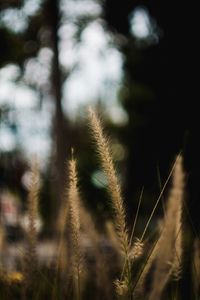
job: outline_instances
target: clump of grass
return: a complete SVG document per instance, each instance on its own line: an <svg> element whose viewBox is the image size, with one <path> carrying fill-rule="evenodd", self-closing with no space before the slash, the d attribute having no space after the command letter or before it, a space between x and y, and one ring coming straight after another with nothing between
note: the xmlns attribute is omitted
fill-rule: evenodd
<svg viewBox="0 0 200 300"><path fill-rule="evenodd" d="M165 289L170 279L178 281L181 277L182 269L183 246L182 214L185 180L182 164L183 158L179 155L159 196L140 238L135 238L134 233L142 199L143 189L140 197L131 235L129 235L126 220L126 213L119 180L115 168L109 142L105 135L101 122L94 111L90 108L89 113L90 126L102 168L108 180L108 192L113 210L114 223L106 222L107 234L115 251L114 262L109 265L106 249L102 248L100 236L94 225L92 217L82 204L80 200L76 162L73 155L68 164L69 179L63 204L59 229L60 237L56 263L56 271L51 269L45 270L48 279L40 283L42 271L38 268L37 284L39 292L31 289L37 265L37 234L36 221L38 214L38 197L40 189L39 178L39 170L37 160L32 165L30 190L28 197L28 205L29 225L26 237L27 244L24 264L25 273L20 277L17 273L2 282L6 287L16 283L21 285L23 290L22 299L69 299L95 299L116 300L112 293L114 288L118 298L126 300L139 299L157 300L162 299ZM160 223L159 230L156 226L157 239L154 244L150 240L150 252L144 239L148 227L166 186L172 175L172 184L167 201L163 219ZM197 296L199 293L199 267L200 263L199 246L199 241L196 241L194 251L194 287ZM94 287L95 295L85 293L87 283L89 289ZM87 245L84 249L84 242L89 242L90 251L86 257ZM146 291L146 282L150 277L148 295ZM72 271L73 283L73 288L68 277ZM87 280L84 282L84 274L88 269Z"/></svg>
<svg viewBox="0 0 200 300"><path fill-rule="evenodd" d="M160 299L164 288L166 285L172 273L178 281L181 275L182 242L182 219L181 215L182 211L182 206L184 190L184 174L182 166L182 157L180 154L177 159L172 179L172 186L168 200L164 219L162 232L156 248L157 255L155 265L155 269L153 279L152 289L150 295L149 300Z"/></svg>

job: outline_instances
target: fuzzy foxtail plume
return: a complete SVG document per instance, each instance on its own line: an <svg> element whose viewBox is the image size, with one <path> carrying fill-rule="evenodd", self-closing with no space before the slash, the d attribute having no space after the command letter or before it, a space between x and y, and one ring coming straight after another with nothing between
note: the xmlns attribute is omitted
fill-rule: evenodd
<svg viewBox="0 0 200 300"><path fill-rule="evenodd" d="M77 299L80 299L81 295L81 274L83 270L83 256L80 241L80 232L79 199L79 194L77 184L77 180L76 161L72 158L69 162L69 185L68 198L69 204L70 224L70 228L71 236L73 251L73 272L77 295Z"/></svg>
<svg viewBox="0 0 200 300"><path fill-rule="evenodd" d="M110 196L112 206L114 210L114 218L115 226L119 242L120 251L124 259L124 267L122 279L116 282L116 289L117 291L121 290L122 285L123 287L122 291L128 290L128 294L130 290L131 280L131 263L129 255L130 251L130 241L127 230L125 210L123 199L121 193L121 189L117 175L115 169L112 157L109 143L103 132L103 128L99 119L94 111L90 107L89 112L89 122L90 128L93 134L93 137L95 141L102 168L107 178L108 182L108 192ZM129 285L125 288L127 284Z"/></svg>
<svg viewBox="0 0 200 300"><path fill-rule="evenodd" d="M126 223L125 218L125 210L123 200L121 194L121 190L119 182L116 173L113 162L110 148L109 143L103 132L102 126L100 121L93 110L89 108L89 118L91 131L93 132L94 139L96 143L97 149L98 154L102 165L103 170L108 180L108 191L112 201L112 205L114 209L115 215L115 224L120 244L121 250L124 256L127 256L129 252L129 240L128 236Z"/></svg>

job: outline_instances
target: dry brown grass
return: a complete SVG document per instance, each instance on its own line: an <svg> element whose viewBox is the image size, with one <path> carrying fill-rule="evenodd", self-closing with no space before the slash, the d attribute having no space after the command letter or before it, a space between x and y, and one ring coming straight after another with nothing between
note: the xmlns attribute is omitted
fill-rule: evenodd
<svg viewBox="0 0 200 300"><path fill-rule="evenodd" d="M126 220L126 212L120 184L110 148L110 144L105 134L100 120L95 112L90 108L89 113L90 127L102 169L107 178L108 184L107 189L113 211L113 220L106 223L107 234L104 236L112 247L113 262L108 260L109 255L101 245L102 237L96 228L92 217L81 201L78 183L76 160L72 157L68 163L69 178L62 210L59 228L58 250L55 264L56 268L50 272L54 275L48 297L40 297L30 289L30 284L36 274L37 258L37 238L36 221L38 214L39 176L38 164L35 162L32 167L32 173L30 189L28 197L28 205L29 225L26 237L27 248L24 261L25 269L25 280L22 285L23 297L27 299L27 290L35 295L35 299L88 299L97 299L114 300L118 299L129 300L153 300L166 299L164 291L168 285L169 281L180 280L182 273L182 265L184 250L182 225L183 221L183 200L185 191L185 177L183 169L183 159L181 155L178 156L155 204L140 238L135 237L135 228L142 199L142 192L137 208L132 231L130 236ZM171 184L166 201L164 216L159 227L155 225L153 230L157 233L152 240L144 239L148 231L148 227L166 187L171 178ZM198 295L200 286L199 273L200 258L199 251L199 241L195 241L194 250L194 288ZM94 298L86 293L90 287L94 288ZM146 292L147 280L148 282L148 293ZM146 249L149 244L150 250ZM74 280L71 281L71 274ZM47 296L48 288L45 292Z"/></svg>

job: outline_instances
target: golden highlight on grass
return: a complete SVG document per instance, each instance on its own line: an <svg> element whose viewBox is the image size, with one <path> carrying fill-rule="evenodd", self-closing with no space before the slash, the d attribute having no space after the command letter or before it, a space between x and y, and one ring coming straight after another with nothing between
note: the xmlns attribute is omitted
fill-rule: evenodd
<svg viewBox="0 0 200 300"><path fill-rule="evenodd" d="M123 297L123 299L126 297L128 297L129 289L129 283L127 278L126 276L124 280L115 280L114 285L115 283L116 292L119 297Z"/></svg>
<svg viewBox="0 0 200 300"><path fill-rule="evenodd" d="M68 197L69 205L70 223L70 227L71 237L73 252L73 275L76 286L77 298L78 300L81 299L81 274L83 270L83 256L81 247L80 242L80 224L79 199L79 195L77 183L78 183L77 176L76 165L76 161L72 158L69 162L69 184Z"/></svg>
<svg viewBox="0 0 200 300"><path fill-rule="evenodd" d="M138 259L143 253L144 243L138 238L136 238L136 239L133 246L130 251L129 256L130 260L133 260L131 261Z"/></svg>
<svg viewBox="0 0 200 300"><path fill-rule="evenodd" d="M117 177L112 158L110 147L108 141L103 132L102 126L100 121L95 112L89 107L89 115L90 127L97 147L97 151L102 165L103 171L104 171L108 181L108 191L112 201L112 205L114 209L115 215L115 224L119 240L120 247L123 254L126 258L128 256L130 248L129 245L129 240L127 228L126 223L125 210L123 200L121 194L121 190L118 178Z"/></svg>
<svg viewBox="0 0 200 300"><path fill-rule="evenodd" d="M175 252L174 259L172 265L172 269L173 275L175 280L179 280L181 278L182 268L183 245L183 240L182 219L183 201L184 195L185 175L183 169L183 165L182 167L183 161L182 156L179 156L177 163L177 165L174 171L174 190L173 192L177 202L176 220L175 229Z"/></svg>

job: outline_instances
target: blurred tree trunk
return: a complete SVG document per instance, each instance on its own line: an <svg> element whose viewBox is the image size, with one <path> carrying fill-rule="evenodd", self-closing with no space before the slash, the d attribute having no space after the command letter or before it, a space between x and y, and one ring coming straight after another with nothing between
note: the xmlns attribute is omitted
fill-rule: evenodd
<svg viewBox="0 0 200 300"><path fill-rule="evenodd" d="M65 161L66 157L65 144L65 135L64 116L62 108L62 76L59 61L59 41L58 32L60 21L59 0L49 1L50 7L51 24L52 46L53 53L52 70L52 78L51 76L52 84L52 93L55 100L55 114L53 120L53 138L55 145L55 153L53 153L55 156L55 200L52 206L52 219L54 223L55 226L55 220L59 217L59 213L63 196L65 176Z"/></svg>

